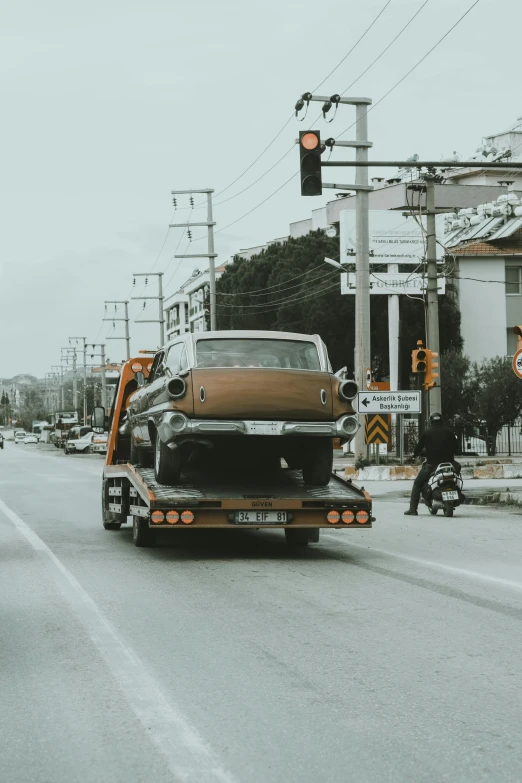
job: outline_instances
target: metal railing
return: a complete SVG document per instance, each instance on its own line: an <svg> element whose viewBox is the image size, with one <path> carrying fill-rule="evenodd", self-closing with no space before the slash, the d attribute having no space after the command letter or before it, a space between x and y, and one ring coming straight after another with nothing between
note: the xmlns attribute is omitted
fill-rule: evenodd
<svg viewBox="0 0 522 783"><path fill-rule="evenodd" d="M480 457L495 456L509 457L514 456L522 456L522 420L514 424L504 426L493 436L489 436L485 431L478 428L455 432L460 444L459 453L463 456L467 455ZM411 456L419 438L418 423L414 420L405 419L403 423L404 455ZM397 447L397 441L399 425L390 425L389 431L390 439L387 450L382 446L380 452L381 459L386 459L386 451L389 456L394 456L398 454Z"/></svg>

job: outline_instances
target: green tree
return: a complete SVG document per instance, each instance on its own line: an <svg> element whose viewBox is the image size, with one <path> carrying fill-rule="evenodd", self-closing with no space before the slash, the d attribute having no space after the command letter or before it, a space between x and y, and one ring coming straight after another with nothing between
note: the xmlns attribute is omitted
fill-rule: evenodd
<svg viewBox="0 0 522 783"><path fill-rule="evenodd" d="M334 370L346 365L352 374L354 367L355 319L355 296L340 294L339 271L323 263L325 257L339 258L339 238L328 238L323 231L314 231L301 238L291 238L283 244L273 244L259 254L248 260L237 257L227 267L217 285L217 320L219 329L254 329L319 333L326 343ZM401 373L403 387L408 385L411 368L411 351L425 334L424 302L404 295L401 299ZM371 301L371 325L372 369L376 370L376 380L389 376L388 324L387 319L388 296L372 296ZM451 296L440 298L441 350L461 349L460 326L460 315Z"/></svg>
<svg viewBox="0 0 522 783"><path fill-rule="evenodd" d="M484 360L481 364L474 363L471 367L470 376L470 409L473 418L486 440L489 455L494 455L496 451L496 436L503 426L513 424L520 415L522 410L522 381L514 374L510 359L503 357Z"/></svg>
<svg viewBox="0 0 522 783"><path fill-rule="evenodd" d="M47 413L45 402L45 396L43 390L39 387L30 386L24 389L21 394L21 398L19 418L24 428L30 432L33 420L42 420L46 419Z"/></svg>

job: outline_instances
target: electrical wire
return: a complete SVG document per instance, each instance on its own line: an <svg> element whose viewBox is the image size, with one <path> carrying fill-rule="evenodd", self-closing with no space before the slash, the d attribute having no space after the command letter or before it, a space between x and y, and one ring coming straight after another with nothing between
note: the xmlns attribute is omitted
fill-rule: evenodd
<svg viewBox="0 0 522 783"><path fill-rule="evenodd" d="M284 299L279 302L273 304L276 305L263 310L255 310L252 314L260 315L266 313L271 312L305 301L315 298L339 286L339 280L332 285L314 292L309 295L300 298L288 299ZM247 306L239 306L218 304L217 307L242 310ZM258 306L262 307L263 305Z"/></svg>
<svg viewBox="0 0 522 783"><path fill-rule="evenodd" d="M226 296L230 297L245 296L250 296L259 297L267 295L266 290L258 293L254 293L242 291L235 293L223 293L217 292L217 296ZM320 270L323 273L306 281L308 283L314 283L319 282L327 277L331 276L330 270ZM304 284L301 282L286 288L280 288L272 293L277 294L294 289L299 288ZM310 275L319 270L318 268L317 268L306 271L302 276Z"/></svg>
<svg viewBox="0 0 522 783"><path fill-rule="evenodd" d="M466 11L428 51L425 55L416 62L414 66L408 70L406 74L399 80L375 103L366 111L366 115L377 107L381 103L415 71L429 56L451 33L468 15L481 0L475 0ZM336 137L337 139L344 135L349 130L355 126L356 122L354 122L343 131Z"/></svg>
<svg viewBox="0 0 522 783"><path fill-rule="evenodd" d="M290 281L301 278L308 274L313 270L308 270L295 276L289 278L282 283L271 286L265 287L267 288L256 289L249 291L241 292L242 295L261 295L267 291L277 288L281 285ZM224 292L219 294L222 296L237 296L237 293L228 293ZM334 257L334 260L338 258L340 254L336 254Z"/></svg>

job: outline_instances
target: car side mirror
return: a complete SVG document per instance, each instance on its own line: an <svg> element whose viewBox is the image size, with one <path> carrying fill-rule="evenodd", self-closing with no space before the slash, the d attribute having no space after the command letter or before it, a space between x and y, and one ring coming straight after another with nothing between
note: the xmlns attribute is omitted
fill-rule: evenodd
<svg viewBox="0 0 522 783"><path fill-rule="evenodd" d="M99 433L103 433L105 430L105 408L101 406L96 406L93 410L91 416L91 425L94 432Z"/></svg>
<svg viewBox="0 0 522 783"><path fill-rule="evenodd" d="M143 371L137 371L134 376L136 381L137 381L138 387L138 388L142 388L146 383L145 375L144 375Z"/></svg>

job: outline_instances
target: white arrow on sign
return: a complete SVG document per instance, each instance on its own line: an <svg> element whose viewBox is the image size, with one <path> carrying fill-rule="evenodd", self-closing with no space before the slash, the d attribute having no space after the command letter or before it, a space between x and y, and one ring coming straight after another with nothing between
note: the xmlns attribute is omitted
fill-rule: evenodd
<svg viewBox="0 0 522 783"><path fill-rule="evenodd" d="M378 413L383 414L412 414L421 413L421 391L391 391L369 392L358 392L358 412L372 414Z"/></svg>

